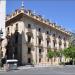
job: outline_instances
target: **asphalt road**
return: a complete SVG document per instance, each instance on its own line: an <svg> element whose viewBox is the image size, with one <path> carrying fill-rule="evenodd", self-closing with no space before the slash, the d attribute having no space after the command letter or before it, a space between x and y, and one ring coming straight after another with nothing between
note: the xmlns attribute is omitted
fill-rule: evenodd
<svg viewBox="0 0 75 75"><path fill-rule="evenodd" d="M75 66L66 66L64 67L49 67L37 68L33 68L20 70L16 70L7 72L0 72L0 75L75 75Z"/></svg>

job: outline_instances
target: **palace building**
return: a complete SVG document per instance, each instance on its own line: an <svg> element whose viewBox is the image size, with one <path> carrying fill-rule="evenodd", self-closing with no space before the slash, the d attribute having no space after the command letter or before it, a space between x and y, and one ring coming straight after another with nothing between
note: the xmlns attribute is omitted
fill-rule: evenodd
<svg viewBox="0 0 75 75"><path fill-rule="evenodd" d="M65 48L66 48L70 45L69 44L70 33L64 29L59 26L55 23L50 22L48 19L44 19L41 15L37 15L30 10L28 10L24 9L23 3L21 9L14 10L16 11L10 15L7 15L6 18L6 27L5 25L6 31L6 35L7 43L5 53L5 57L6 55L7 59L18 59L19 63L20 64L24 64L22 65L27 64L58 64L60 62L60 58L59 57L55 57L51 59L50 60L47 56L48 51L51 50L55 51L62 50ZM62 61L65 61L64 58L65 57L62 57Z"/></svg>

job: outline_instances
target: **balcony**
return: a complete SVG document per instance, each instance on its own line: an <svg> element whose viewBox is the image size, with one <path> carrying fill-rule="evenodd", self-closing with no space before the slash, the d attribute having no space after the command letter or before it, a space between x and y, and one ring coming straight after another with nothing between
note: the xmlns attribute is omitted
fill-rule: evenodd
<svg viewBox="0 0 75 75"><path fill-rule="evenodd" d="M57 39L55 38L57 37L53 37L53 40Z"/></svg>
<svg viewBox="0 0 75 75"><path fill-rule="evenodd" d="M44 56L40 53L39 52L39 57L42 58Z"/></svg>
<svg viewBox="0 0 75 75"><path fill-rule="evenodd" d="M56 38L55 40L54 38L53 43L57 44Z"/></svg>
<svg viewBox="0 0 75 75"><path fill-rule="evenodd" d="M59 48L60 52L62 49L60 46Z"/></svg>
<svg viewBox="0 0 75 75"><path fill-rule="evenodd" d="M5 33L8 35L10 35L10 32L8 31Z"/></svg>
<svg viewBox="0 0 75 75"><path fill-rule="evenodd" d="M43 40L43 37L41 32L39 32L38 37L39 38L42 40Z"/></svg>
<svg viewBox="0 0 75 75"><path fill-rule="evenodd" d="M38 44L39 49L40 48L43 48L43 44Z"/></svg>
<svg viewBox="0 0 75 75"><path fill-rule="evenodd" d="M48 44L47 49L51 49L51 46L49 45Z"/></svg>
<svg viewBox="0 0 75 75"><path fill-rule="evenodd" d="M64 42L64 46L66 47L66 42Z"/></svg>
<svg viewBox="0 0 75 75"><path fill-rule="evenodd" d="M28 47L32 47L33 45L33 43L32 42L28 42L27 40L26 44Z"/></svg>
<svg viewBox="0 0 75 75"><path fill-rule="evenodd" d="M62 41L60 39L59 41L59 45L62 45Z"/></svg>
<svg viewBox="0 0 75 75"><path fill-rule="evenodd" d="M54 47L54 51L57 50L57 47Z"/></svg>
<svg viewBox="0 0 75 75"><path fill-rule="evenodd" d="M50 36L48 34L46 40L48 40L50 43Z"/></svg>
<svg viewBox="0 0 75 75"><path fill-rule="evenodd" d="M28 32L32 32L32 29L30 28L28 28Z"/></svg>
<svg viewBox="0 0 75 75"><path fill-rule="evenodd" d="M6 38L9 39L10 39L11 36L7 34Z"/></svg>
<svg viewBox="0 0 75 75"><path fill-rule="evenodd" d="M26 34L30 36L33 36L32 29L30 28L28 28L28 32Z"/></svg>

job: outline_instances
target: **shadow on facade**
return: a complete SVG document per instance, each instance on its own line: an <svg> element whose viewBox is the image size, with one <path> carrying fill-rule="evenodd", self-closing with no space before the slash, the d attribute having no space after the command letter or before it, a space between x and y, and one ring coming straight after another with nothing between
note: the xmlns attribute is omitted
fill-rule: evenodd
<svg viewBox="0 0 75 75"><path fill-rule="evenodd" d="M6 59L17 59L18 61L18 65L21 65L22 63L22 34L21 34L16 30L14 34L11 34L11 36L7 35L7 40L6 53L5 55Z"/></svg>

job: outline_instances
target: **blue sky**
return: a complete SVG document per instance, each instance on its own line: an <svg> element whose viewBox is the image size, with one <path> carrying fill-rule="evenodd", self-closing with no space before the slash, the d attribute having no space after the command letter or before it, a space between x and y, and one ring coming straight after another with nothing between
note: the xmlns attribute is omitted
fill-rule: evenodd
<svg viewBox="0 0 75 75"><path fill-rule="evenodd" d="M75 32L75 0L23 0L24 1L24 5L26 9L30 9L34 11L34 9L36 13L39 14L40 14L46 18L50 19L51 21L56 23L64 28L65 28L70 31L73 32ZM22 0L7 0L6 4L7 2L6 7L6 13L9 14L12 12L14 12L14 10L20 8L21 6L21 2Z"/></svg>

